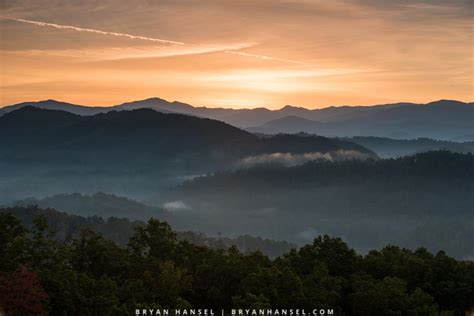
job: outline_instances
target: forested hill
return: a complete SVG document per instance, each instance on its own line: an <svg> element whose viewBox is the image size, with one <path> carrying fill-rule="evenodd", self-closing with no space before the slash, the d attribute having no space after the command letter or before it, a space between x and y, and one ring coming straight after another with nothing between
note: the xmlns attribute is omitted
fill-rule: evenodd
<svg viewBox="0 0 474 316"><path fill-rule="evenodd" d="M334 162L320 160L289 168L273 164L263 165L238 170L219 172L211 176L197 178L182 185L183 190L191 190L202 188L218 188L235 187L236 182L245 183L247 188L252 188L262 186L276 188L308 188L313 186L336 185L359 185L372 182L385 182L393 184L399 183L410 183L423 182L427 184L433 179L441 180L432 182L432 186L441 186L464 183L474 184L474 155L470 154L453 153L448 151L432 151L394 159L366 160L349 160Z"/></svg>
<svg viewBox="0 0 474 316"><path fill-rule="evenodd" d="M98 216L106 218L111 217L119 217L128 218L134 220L147 220L152 217L169 222L173 222L171 213L162 208L151 206L129 199L111 194L107 194L99 192L89 195L76 193L68 194L60 194L46 197L41 199L35 198L31 198L15 201L13 205L26 207L34 205L44 209L56 209L73 214L87 217L94 216Z"/></svg>
<svg viewBox="0 0 474 316"><path fill-rule="evenodd" d="M438 150L448 150L453 152L466 153L474 153L474 142L465 142L443 141L427 138L405 139L395 139L380 137L363 137L360 136L347 138L344 139L361 145L373 151L383 158L392 158L415 154L415 153Z"/></svg>
<svg viewBox="0 0 474 316"><path fill-rule="evenodd" d="M317 153L346 152L355 153L362 157L377 157L373 152L359 145L343 140L335 140L322 137L304 137L288 135L280 135L269 138L262 138L222 122L214 120L179 114L165 114L149 109L140 109L129 111L115 111L89 116L82 116L59 110L49 110L32 107L24 107L0 116L0 171L3 177L0 181L0 199L7 196L11 201L31 196L41 197L63 193L84 193L107 192L142 200L166 186L171 186L193 176L239 165L246 157L264 154L284 153Z"/></svg>
<svg viewBox="0 0 474 316"><path fill-rule="evenodd" d="M322 137L277 136L273 138L262 138L219 121L178 114L166 114L147 109L128 111L116 111L90 116L81 116L64 111L48 110L31 107L25 107L0 117L0 134L9 136L3 137L0 149L4 160L17 158L28 159L36 163L47 160L59 161L63 164L84 159L96 162L100 161L129 163L141 161L141 162L156 163L156 159L173 159L187 157L191 161L200 157L213 158L237 158L264 153L281 152L328 152L340 150L354 150L375 157L372 152L359 145L346 141L329 139Z"/></svg>
<svg viewBox="0 0 474 316"><path fill-rule="evenodd" d="M145 227L147 221L151 218L157 218L161 221L167 221L167 217L160 214L156 214L150 217L145 221L133 220L116 216L104 217L96 215L85 217L58 211L52 208L40 208L36 206L21 207L20 206L5 208L0 208L0 213L10 213L20 219L25 227L30 228L33 226L35 218L43 215L47 221L48 225L54 233L54 239L60 241L64 241L71 238L78 238L82 230L91 230L98 233L120 245L126 245L138 227ZM255 251L259 251L272 258L280 256L287 253L297 246L287 242L264 239L247 235L239 236L235 238L231 238L224 236L211 237L201 232L189 231L176 231L176 235L179 240L185 240L193 244L200 246L205 246L214 249L225 249L235 246L240 251L244 253L249 253ZM106 213L98 210L97 214Z"/></svg>
<svg viewBox="0 0 474 316"><path fill-rule="evenodd" d="M249 233L258 233L268 238L278 238L299 243L307 242L315 234L326 233L346 237L351 245L362 251L389 243L397 243L407 247L425 246L432 250L442 249L460 258L473 258L472 233L474 226L474 156L470 154L460 154L443 151L436 151L395 159L373 160L351 160L335 162L317 161L291 167L274 164L261 165L197 178L178 187L165 198L172 201L178 199L201 216L206 226L228 232L245 231ZM220 220L224 213L226 220Z"/></svg>
<svg viewBox="0 0 474 316"><path fill-rule="evenodd" d="M126 246L121 246L93 231L87 230L67 242L59 242L53 239L45 218L38 217L27 231L18 218L2 209L0 220L0 304L5 312L12 315L133 315L136 308L154 308L179 309L200 308L229 310L233 308L276 309L287 309L293 306L310 311L315 308L329 310L335 315L438 315L461 315L473 307L474 285L474 266L472 262L457 261L441 251L434 254L422 248L412 251L394 246L388 246L379 251L374 250L363 256L359 255L339 238L319 236L300 249L273 260L258 252L243 254L234 247L225 250L199 246L180 240L167 224L153 219L144 226L137 227Z"/></svg>

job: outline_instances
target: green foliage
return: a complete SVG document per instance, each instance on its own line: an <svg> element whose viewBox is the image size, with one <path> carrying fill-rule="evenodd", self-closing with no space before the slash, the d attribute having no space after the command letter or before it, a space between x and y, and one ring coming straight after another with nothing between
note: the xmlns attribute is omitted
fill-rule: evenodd
<svg viewBox="0 0 474 316"><path fill-rule="evenodd" d="M62 210L67 210L72 213L83 216L100 216L104 218L113 217L125 217L143 220L152 217L157 217L169 220L172 215L158 207L154 207L129 199L111 194L107 194L101 192L90 195L85 195L77 193L71 194L59 194L47 197L41 199L29 198L14 202L16 206L27 206L35 205L43 209L52 208Z"/></svg>
<svg viewBox="0 0 474 316"><path fill-rule="evenodd" d="M463 312L471 307L474 295L474 262L459 262L442 252L433 255L425 249L413 251L390 246L378 251L372 251L364 256L359 255L339 238L324 236L317 237L312 243L273 260L259 252L243 254L235 247L215 250L179 239L167 223L152 219L144 226L137 227L127 246L121 246L91 230L85 230L75 238L63 241L56 240L44 217L37 218L28 232L12 214L0 213L1 252L11 256L1 261L0 280L0 303L5 310L29 312L25 308L33 308L35 314L68 315L124 315L133 313L135 308L290 308L330 308L341 314L359 315L435 315L440 311ZM25 304L16 293L23 293L26 288L31 305Z"/></svg>
<svg viewBox="0 0 474 316"><path fill-rule="evenodd" d="M85 229L99 233L108 239L118 244L123 246L127 245L134 234L137 227L145 227L147 223L140 221L132 221L126 218L111 217L105 220L101 217L95 216L85 218L81 216L60 212L54 209L42 209L37 206L30 206L26 207L17 206L9 208L0 208L0 212L6 213L10 213L19 218L28 229L33 227L33 219L39 216L46 216L50 229L54 234L54 239L59 240L67 240L73 238L79 238ZM280 256L296 246L284 241L278 241L245 235L234 238L230 238L221 236L217 237L211 237L201 233L189 231L180 232L176 232L176 238L181 241L186 240L193 244L201 246L206 246L213 249L226 249L234 245L243 253L251 253L257 251L261 251L265 254L273 258Z"/></svg>
<svg viewBox="0 0 474 316"><path fill-rule="evenodd" d="M16 269L18 263L23 261L28 251L27 247L29 246L28 240L26 238L26 230L22 225L21 221L9 213L0 213L0 271L11 271Z"/></svg>
<svg viewBox="0 0 474 316"><path fill-rule="evenodd" d="M147 226L143 227L137 227L135 235L130 239L129 246L134 254L140 256L148 256L164 260L169 259L173 256L173 252L178 242L176 235L168 224L154 219L150 219Z"/></svg>

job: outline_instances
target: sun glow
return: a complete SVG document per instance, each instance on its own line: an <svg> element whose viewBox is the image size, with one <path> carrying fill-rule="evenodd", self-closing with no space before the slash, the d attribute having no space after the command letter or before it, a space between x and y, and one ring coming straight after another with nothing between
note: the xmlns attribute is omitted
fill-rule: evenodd
<svg viewBox="0 0 474 316"><path fill-rule="evenodd" d="M57 99L75 103L106 106L131 100L155 96L211 107L249 107L262 106L277 108L287 104L310 107L346 104L365 104L402 101L425 102L435 99L447 98L469 101L473 98L473 70L471 27L470 17L462 7L454 4L430 6L418 2L408 5L390 3L374 6L351 0L326 2L299 0L292 2L263 0L221 4L206 0L198 4L189 3L184 7L175 2L129 7L125 1L117 0L114 5L102 4L99 11L92 2L81 7L65 3L39 7L33 0L25 0L21 6L11 2L5 9L0 20L0 106L28 100ZM281 21L276 29L274 21Z"/></svg>

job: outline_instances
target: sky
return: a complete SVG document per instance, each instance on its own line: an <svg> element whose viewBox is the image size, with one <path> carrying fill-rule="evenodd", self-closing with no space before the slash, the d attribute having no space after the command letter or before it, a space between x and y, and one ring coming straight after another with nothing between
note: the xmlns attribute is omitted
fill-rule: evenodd
<svg viewBox="0 0 474 316"><path fill-rule="evenodd" d="M338 105L367 105L405 101L423 103L440 99L473 100L474 65L473 18L473 2L469 0L330 0L86 0L0 0L0 106L21 102L53 99L84 105L108 106L130 101L156 97L184 102L198 106L244 108L264 107L275 109L288 105L316 108Z"/></svg>

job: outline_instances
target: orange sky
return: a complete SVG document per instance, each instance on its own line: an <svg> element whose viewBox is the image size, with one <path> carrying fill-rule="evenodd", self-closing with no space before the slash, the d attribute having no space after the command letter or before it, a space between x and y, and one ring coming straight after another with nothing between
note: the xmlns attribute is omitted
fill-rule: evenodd
<svg viewBox="0 0 474 316"><path fill-rule="evenodd" d="M136 0L41 1L27 0L5 0L0 3L0 106L26 101L54 99L85 105L111 105L155 96L202 106L279 108L287 104L315 108L333 105L364 105L402 101L425 102L443 98L473 101L473 9L471 0L444 1L440 0L334 0L330 1L306 0L244 0L234 1L212 0Z"/></svg>

